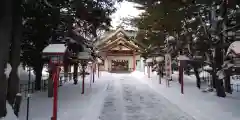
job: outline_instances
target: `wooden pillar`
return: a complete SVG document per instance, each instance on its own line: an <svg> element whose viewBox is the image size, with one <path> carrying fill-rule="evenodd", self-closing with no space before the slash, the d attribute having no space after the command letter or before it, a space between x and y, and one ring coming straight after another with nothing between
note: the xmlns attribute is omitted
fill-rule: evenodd
<svg viewBox="0 0 240 120"><path fill-rule="evenodd" d="M133 71L137 70L136 69L136 59L135 52L133 52Z"/></svg>
<svg viewBox="0 0 240 120"><path fill-rule="evenodd" d="M183 66L183 62L184 61L180 60L179 71L179 80L181 84L181 93L184 94L184 87L183 74L184 70Z"/></svg>

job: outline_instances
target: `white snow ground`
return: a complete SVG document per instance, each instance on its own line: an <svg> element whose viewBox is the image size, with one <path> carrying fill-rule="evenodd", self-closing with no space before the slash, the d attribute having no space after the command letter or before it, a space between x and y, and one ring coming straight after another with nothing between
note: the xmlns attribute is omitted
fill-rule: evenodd
<svg viewBox="0 0 240 120"><path fill-rule="evenodd" d="M102 73L100 78L95 77L97 82L90 84L91 77L88 77L85 83L86 87L84 96L81 93L81 79L78 85L74 85L70 82L65 84L59 88L59 99L58 120L132 120L227 120L240 120L240 95L236 93L229 95L225 98L221 98L214 96L214 93L204 93L197 89L194 80L191 76L185 76L185 92L183 96L180 92L180 86L176 81L170 82L170 87L165 87L164 79L162 85L158 84L156 73L151 73L151 79L147 78L147 74L140 72L134 72L130 74L118 74L103 72ZM49 120L52 114L52 98L48 98L46 92L39 92L33 94L30 101L30 120ZM21 107L19 120L26 120L26 100L23 100ZM177 76L175 73L172 78L176 80ZM6 120L16 120L14 119L3 119Z"/></svg>
<svg viewBox="0 0 240 120"><path fill-rule="evenodd" d="M171 103L152 89L147 85L140 82L133 77L128 74L115 74L115 79L111 81L109 86L107 90L108 94L105 100L104 104L100 118L100 120L194 120L193 118L185 113L176 106Z"/></svg>
<svg viewBox="0 0 240 120"><path fill-rule="evenodd" d="M229 94L228 93L226 98L222 98L216 97L215 92L209 93L204 93L196 87L196 85L195 80L196 82L195 76L184 76L184 94L181 94L180 89L180 84L177 82L178 74L173 74L172 77L174 81L170 82L170 87L166 87L165 80L162 80L162 84L160 85L158 80L158 76L154 73L151 73L151 78L147 78L147 74L145 75L144 76L142 72L135 72L131 74L140 81L150 86L150 87L169 100L174 104L178 106L184 111L195 118L197 120L239 120L240 118L240 107L239 109L240 101L240 92L235 92L231 95Z"/></svg>
<svg viewBox="0 0 240 120"><path fill-rule="evenodd" d="M4 118L0 118L0 120L17 120L17 117L15 115L13 110L11 106L7 103L6 106L7 110L7 114Z"/></svg>
<svg viewBox="0 0 240 120"><path fill-rule="evenodd" d="M193 118L189 116L185 113L181 111L178 107L172 104L167 100L161 96L147 85L140 82L129 74L116 74L103 72L100 78L96 80L96 83L91 84L91 88L89 81L91 79L86 80L86 92L83 96L81 93L81 84L80 80L78 85L74 85L71 83L65 84L59 88L59 99L58 120L65 120L69 119L74 120L193 120ZM30 101L30 120L45 120L50 119L52 112L52 99L47 97L47 92L42 92L33 94ZM21 107L19 120L26 120L26 100L24 100Z"/></svg>
<svg viewBox="0 0 240 120"><path fill-rule="evenodd" d="M95 79L96 79L95 83L92 83L90 88L90 77L88 76L85 81L85 93L83 96L81 93L82 88L80 87L82 86L80 78L79 79L79 83L75 86L72 81L63 85L63 86L59 88L58 115L58 120L97 120L99 115L98 112L101 112L100 111L106 92L104 92L108 84L108 81L111 80L111 76L107 75L110 73L102 73L102 76L98 79L96 75ZM29 119L32 120L45 120L50 119L50 118L52 114L52 98L48 98L47 96L47 92L40 92L38 93L34 93L31 98L30 101L30 113ZM26 100L24 100L21 106L20 115L19 120L25 120L26 118L26 114L27 104Z"/></svg>

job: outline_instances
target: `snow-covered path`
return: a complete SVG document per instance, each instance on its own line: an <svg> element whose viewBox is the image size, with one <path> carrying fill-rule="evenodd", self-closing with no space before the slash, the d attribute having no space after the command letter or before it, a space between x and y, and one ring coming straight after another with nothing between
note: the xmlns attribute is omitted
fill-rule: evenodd
<svg viewBox="0 0 240 120"><path fill-rule="evenodd" d="M159 94L157 93L147 85L142 83L135 78L130 76L129 74L115 74L112 76L116 77L112 80L111 80L109 85L107 88L107 95L105 99L101 114L99 119L102 120L194 120L194 119L182 111L176 106L171 103L166 99Z"/></svg>
<svg viewBox="0 0 240 120"><path fill-rule="evenodd" d="M59 88L58 109L58 120L97 120L100 114L101 109L103 104L102 104L106 95L106 89L109 82L112 79L110 74L108 73L104 73L104 75L99 78L95 77L96 78L96 82L91 84L91 88L90 86L89 77L86 78L85 85L85 93L81 95L81 79L77 85L73 85L72 81L63 85L63 86ZM29 119L32 120L49 120L52 114L52 98L48 98L47 96L47 92L37 92L39 93L34 93L30 99L30 108ZM21 106L19 120L26 120L26 115L27 103L24 99Z"/></svg>

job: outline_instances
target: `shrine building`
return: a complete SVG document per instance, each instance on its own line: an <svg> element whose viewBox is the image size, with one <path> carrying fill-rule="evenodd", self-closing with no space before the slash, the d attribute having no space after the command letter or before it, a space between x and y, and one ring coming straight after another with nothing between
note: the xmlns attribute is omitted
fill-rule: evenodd
<svg viewBox="0 0 240 120"><path fill-rule="evenodd" d="M104 34L100 39L100 40L95 43L95 45L99 52L102 58L102 65L100 65L100 70L103 70L113 72L129 72L134 71L134 70L143 68L143 60L140 56L144 49L143 45L142 45L138 42L136 42L135 37L137 33L138 32L134 31L125 30L121 27L120 27L115 30L109 31L104 33Z"/></svg>

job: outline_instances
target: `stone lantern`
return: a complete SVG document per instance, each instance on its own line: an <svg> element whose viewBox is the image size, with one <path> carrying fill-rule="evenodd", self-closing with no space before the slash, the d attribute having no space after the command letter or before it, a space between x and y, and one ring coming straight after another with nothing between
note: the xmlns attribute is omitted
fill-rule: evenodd
<svg viewBox="0 0 240 120"><path fill-rule="evenodd" d="M51 97L52 97L52 92L53 92L53 114L51 118L51 120L57 120L57 113L58 95L58 86L60 70L60 66L63 65L63 61L64 55L67 50L67 46L66 48L65 44L51 44L49 45L43 49L42 54L43 52L43 58L49 58L49 65L51 66L52 72L52 79L49 79L48 86L48 96ZM53 91L52 91L52 87L53 87ZM53 82L53 85L52 84Z"/></svg>
<svg viewBox="0 0 240 120"><path fill-rule="evenodd" d="M147 65L148 77L149 79L150 77L150 75L151 67L153 63L153 58L148 58L146 61Z"/></svg>
<svg viewBox="0 0 240 120"><path fill-rule="evenodd" d="M164 60L164 57L163 56L160 56L156 57L156 60L158 64L158 68L159 80L160 85L161 83L161 74L159 73L163 72L163 69L161 68L163 68L161 64Z"/></svg>
<svg viewBox="0 0 240 120"><path fill-rule="evenodd" d="M84 94L84 88L85 90L84 86L85 82L84 84L85 80L85 73L87 65L89 61L90 59L91 61L91 56L89 52L83 51L85 52L79 52L77 56L77 58L79 61L81 65L82 69L81 76L82 74L82 94Z"/></svg>

